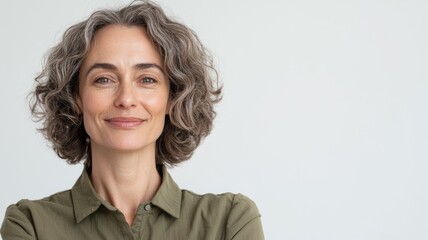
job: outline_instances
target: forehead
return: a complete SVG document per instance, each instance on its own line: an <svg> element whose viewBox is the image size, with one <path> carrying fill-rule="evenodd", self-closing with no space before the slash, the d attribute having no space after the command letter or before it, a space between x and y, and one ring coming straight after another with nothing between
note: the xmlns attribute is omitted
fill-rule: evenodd
<svg viewBox="0 0 428 240"><path fill-rule="evenodd" d="M135 62L154 63L162 66L162 59L154 43L147 33L145 28L141 26L128 26L116 24L103 27L96 31L87 54L86 55L82 67L84 67L85 63L101 61L114 63L119 61L123 63L127 61L130 62Z"/></svg>

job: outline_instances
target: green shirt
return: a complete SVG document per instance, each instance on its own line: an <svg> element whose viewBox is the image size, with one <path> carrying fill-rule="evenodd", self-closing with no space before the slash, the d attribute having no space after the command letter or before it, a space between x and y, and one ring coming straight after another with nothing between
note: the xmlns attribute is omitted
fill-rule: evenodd
<svg viewBox="0 0 428 240"><path fill-rule="evenodd" d="M56 239L84 240L111 239L142 239L167 240L220 239L249 240L264 239L259 212L253 201L243 195L227 193L218 195L212 194L199 195L186 190L181 190L172 179L163 165L161 186L151 202L143 203L138 207L133 225L129 226L121 212L99 196L94 190L86 169L71 190L57 193L49 197L37 201L22 200L15 204L8 207L1 229L2 240L27 239L51 240Z"/></svg>

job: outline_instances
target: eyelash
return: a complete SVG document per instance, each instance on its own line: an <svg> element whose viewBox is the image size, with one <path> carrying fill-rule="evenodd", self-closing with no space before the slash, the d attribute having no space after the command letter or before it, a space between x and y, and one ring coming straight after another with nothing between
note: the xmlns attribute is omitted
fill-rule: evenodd
<svg viewBox="0 0 428 240"><path fill-rule="evenodd" d="M106 84L112 82L112 80L108 77L103 76L95 79L94 82L96 84ZM155 78L146 76L144 77L142 77L140 81L143 84L154 84L158 82Z"/></svg>
<svg viewBox="0 0 428 240"><path fill-rule="evenodd" d="M107 77L98 77L100 78L96 78L94 82L94 83L99 84L105 84L111 82L111 79Z"/></svg>
<svg viewBox="0 0 428 240"><path fill-rule="evenodd" d="M141 83L146 84L152 84L157 83L157 80L155 78L151 77L143 77L140 81ZM147 82L148 79L150 82Z"/></svg>

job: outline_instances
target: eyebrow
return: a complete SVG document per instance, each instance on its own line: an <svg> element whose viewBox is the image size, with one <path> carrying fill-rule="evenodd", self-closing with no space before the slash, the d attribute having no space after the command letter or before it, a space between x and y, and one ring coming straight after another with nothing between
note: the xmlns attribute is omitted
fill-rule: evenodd
<svg viewBox="0 0 428 240"><path fill-rule="evenodd" d="M92 70L97 69L115 70L119 69L113 64L107 63L96 63L92 65L91 65L86 73L87 76ZM164 71L162 67L157 64L153 63L139 63L135 65L134 64L133 68L142 70L150 68L155 68L159 69L163 74L164 72Z"/></svg>

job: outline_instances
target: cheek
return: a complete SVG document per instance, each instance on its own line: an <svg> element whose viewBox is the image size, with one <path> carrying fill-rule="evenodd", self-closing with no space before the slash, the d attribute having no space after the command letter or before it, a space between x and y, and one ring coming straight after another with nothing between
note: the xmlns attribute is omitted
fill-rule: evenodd
<svg viewBox="0 0 428 240"><path fill-rule="evenodd" d="M164 128L166 112L167 110L168 99L166 97L162 96L163 97L153 97L149 99L147 99L145 109L146 107L147 112L151 115L152 121L152 130L156 137L157 138L160 136Z"/></svg>
<svg viewBox="0 0 428 240"><path fill-rule="evenodd" d="M105 108L104 107L105 101L101 100L104 98L102 97L101 97L96 94L87 94L81 97L82 101L81 105L82 113L85 115L94 115L101 111Z"/></svg>
<svg viewBox="0 0 428 240"><path fill-rule="evenodd" d="M165 115L166 113L168 102L168 100L167 95L163 95L161 96L155 96L148 99L146 99L145 103L147 110L148 110L154 115Z"/></svg>
<svg viewBox="0 0 428 240"><path fill-rule="evenodd" d="M82 105L81 109L82 111L84 124L86 131L87 131L89 135L92 131L91 129L95 128L97 124L98 119L97 121L99 115L104 111L105 107L105 101L102 101L102 99L98 97L94 94L93 93L91 97L87 95L82 97Z"/></svg>

